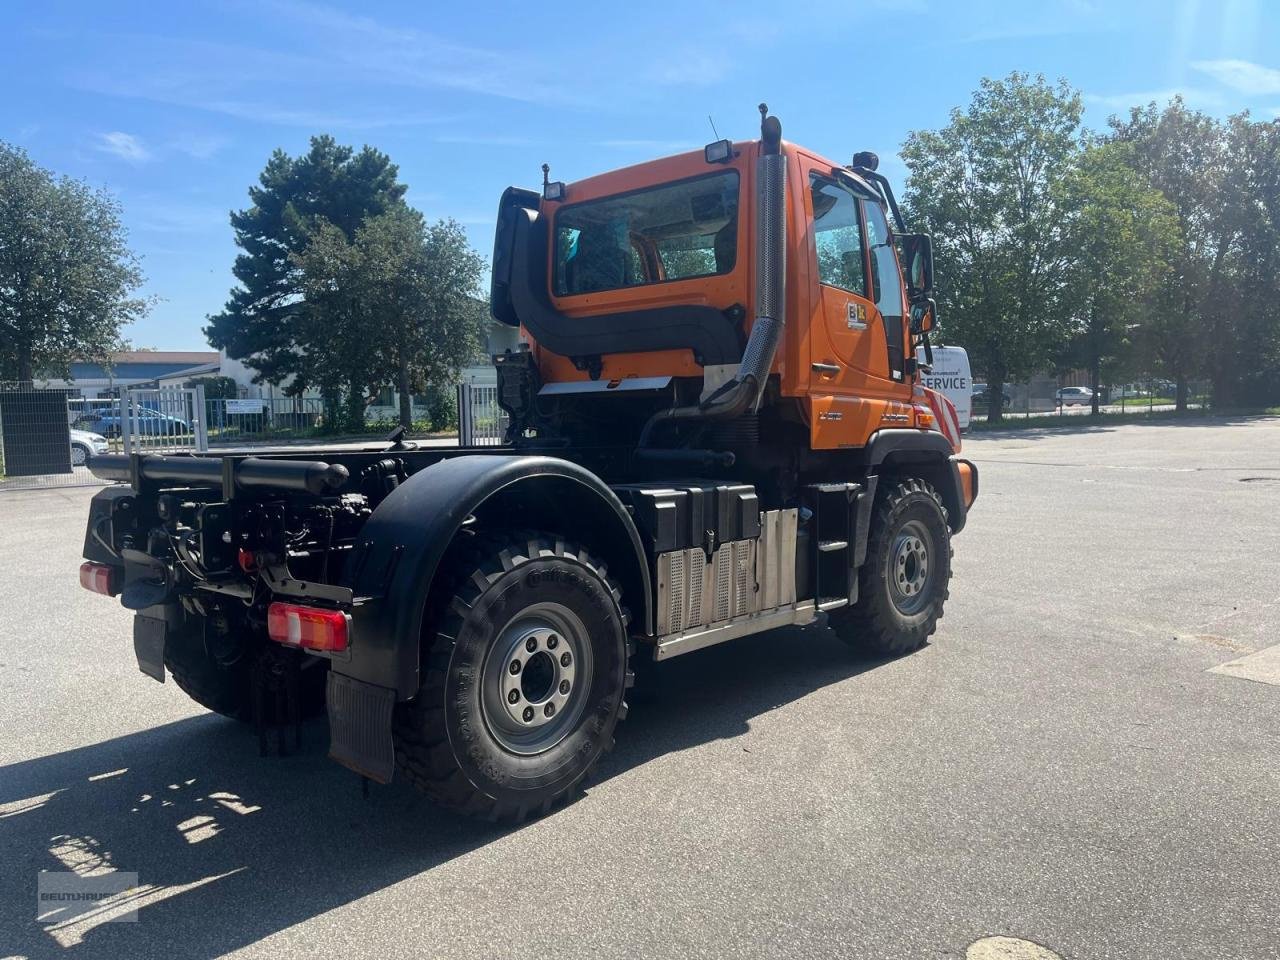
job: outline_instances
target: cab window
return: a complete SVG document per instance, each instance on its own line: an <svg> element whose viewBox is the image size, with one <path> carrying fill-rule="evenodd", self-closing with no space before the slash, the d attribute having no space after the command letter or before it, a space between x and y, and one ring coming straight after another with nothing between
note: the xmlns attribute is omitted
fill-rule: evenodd
<svg viewBox="0 0 1280 960"><path fill-rule="evenodd" d="M888 353L888 360L891 377L895 380L903 380L905 358L902 284L892 235L883 208L875 201L865 201L863 205L866 217L868 245L870 249L872 264L873 299L884 324Z"/></svg>
<svg viewBox="0 0 1280 960"><path fill-rule="evenodd" d="M652 283L731 273L736 264L739 193L739 173L731 169L719 173L563 207L555 217L555 292L560 296L611 290Z"/></svg>
<svg viewBox="0 0 1280 960"><path fill-rule="evenodd" d="M819 277L821 284L837 287L862 296L866 296L867 283L858 201L852 193L835 182L815 174L810 174L810 186Z"/></svg>
<svg viewBox="0 0 1280 960"><path fill-rule="evenodd" d="M869 201L865 204L868 243L872 261L873 299L885 320L902 317L902 289L892 234L883 210L878 203Z"/></svg>

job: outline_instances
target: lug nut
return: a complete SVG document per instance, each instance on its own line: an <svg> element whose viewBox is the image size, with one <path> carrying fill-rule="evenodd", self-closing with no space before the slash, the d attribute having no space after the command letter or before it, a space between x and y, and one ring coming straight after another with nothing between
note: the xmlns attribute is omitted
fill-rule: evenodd
<svg viewBox="0 0 1280 960"><path fill-rule="evenodd" d="M517 660L513 660L509 666L509 672L513 675L519 674L521 667L521 663Z"/></svg>
<svg viewBox="0 0 1280 960"><path fill-rule="evenodd" d="M569 652L566 652L561 655L560 662L562 667L568 667L571 663L572 658Z"/></svg>
<svg viewBox="0 0 1280 960"><path fill-rule="evenodd" d="M548 649L555 649L558 645L558 638L555 634L551 634L547 639L547 645Z"/></svg>
<svg viewBox="0 0 1280 960"><path fill-rule="evenodd" d="M568 693L570 689L570 684L567 679L561 681L559 685L559 692L563 695Z"/></svg>
<svg viewBox="0 0 1280 960"><path fill-rule="evenodd" d="M555 707L554 703L547 703L544 708L544 715L548 718L553 716L555 712Z"/></svg>
<svg viewBox="0 0 1280 960"><path fill-rule="evenodd" d="M519 690L511 690L508 695L508 699L509 703L514 704L518 702L520 698Z"/></svg>
<svg viewBox="0 0 1280 960"><path fill-rule="evenodd" d="M532 707L526 707L524 710L522 715L525 722L532 722L534 715L534 711Z"/></svg>
<svg viewBox="0 0 1280 960"><path fill-rule="evenodd" d="M526 642L526 647L527 651L532 653L536 650L537 646L537 641L535 637L530 637Z"/></svg>

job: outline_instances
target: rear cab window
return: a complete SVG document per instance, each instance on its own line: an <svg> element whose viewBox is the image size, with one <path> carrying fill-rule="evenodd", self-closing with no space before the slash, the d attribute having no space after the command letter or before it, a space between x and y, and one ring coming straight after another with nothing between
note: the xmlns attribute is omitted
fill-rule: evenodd
<svg viewBox="0 0 1280 960"><path fill-rule="evenodd" d="M737 170L729 170L562 207L555 214L554 289L558 296L582 294L731 273L737 262L738 223L740 180Z"/></svg>

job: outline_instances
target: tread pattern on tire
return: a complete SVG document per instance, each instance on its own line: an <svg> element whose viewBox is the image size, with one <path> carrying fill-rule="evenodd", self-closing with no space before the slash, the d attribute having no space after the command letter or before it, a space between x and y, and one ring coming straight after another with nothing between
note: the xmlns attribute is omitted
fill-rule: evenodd
<svg viewBox="0 0 1280 960"><path fill-rule="evenodd" d="M922 495L934 501L944 528L948 529L947 512L940 496L930 484L922 479L908 477L879 490L868 544L867 559L859 571L859 603L829 614L830 626L840 639L852 647L869 653L891 656L903 655L921 648L935 631L949 596L949 583L952 573L951 559L955 553L947 537L947 575L938 587L939 593L927 619L919 628L906 633L891 619L893 614L880 582L881 554L888 531L894 528L897 515L906 509L915 497Z"/></svg>
<svg viewBox="0 0 1280 960"><path fill-rule="evenodd" d="M591 767L535 809L501 802L474 785L456 760L446 731L445 712L446 686L452 650L467 614L488 588L506 573L534 559L555 558L585 565L607 586L620 611L624 632L631 621L618 584L608 576L607 566L578 545L553 534L530 530L509 535L464 533L451 548L428 603L419 695L397 706L394 722L397 768L407 781L436 803L463 814L496 822L520 823L533 813L544 814L579 790ZM635 683L630 661L634 651L634 640L627 639L624 690ZM624 699L616 716L619 722L627 717L628 708ZM608 752L614 745L611 737L601 752Z"/></svg>

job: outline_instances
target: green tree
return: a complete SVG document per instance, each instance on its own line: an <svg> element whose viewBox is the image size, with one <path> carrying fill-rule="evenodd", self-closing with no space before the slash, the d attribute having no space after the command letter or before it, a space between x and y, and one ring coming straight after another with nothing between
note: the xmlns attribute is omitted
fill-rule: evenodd
<svg viewBox="0 0 1280 960"><path fill-rule="evenodd" d="M127 246L118 202L103 190L93 190L83 182L57 177L35 164L23 150L0 141L0 379L31 380L37 372L68 377L70 360L79 357L103 361L111 350L121 347L121 328L145 315L148 302L133 295L143 281L137 259Z"/></svg>
<svg viewBox="0 0 1280 960"><path fill-rule="evenodd" d="M399 392L400 424L412 426L412 395L455 380L459 368L476 354L482 339L483 305L477 298L483 261L469 246L461 226L449 219L428 226L419 213L401 204L379 216L369 218L350 241L334 225L321 224L306 249L292 258L303 279L304 295L312 308L307 323L315 323L315 330L303 330L299 337L310 344L303 362L302 374L317 382L341 380L350 387L347 419L362 415L363 401L357 410L354 398L373 394L389 382Z"/></svg>
<svg viewBox="0 0 1280 960"><path fill-rule="evenodd" d="M1173 205L1134 169L1132 146L1121 142L1090 146L1064 181L1060 203L1073 254L1067 273L1067 303L1072 304L1077 330L1066 355L1088 370L1093 391L1092 413L1098 415L1102 382L1112 383L1132 370L1137 329L1160 307L1160 295L1167 285L1179 242L1177 218Z"/></svg>
<svg viewBox="0 0 1280 960"><path fill-rule="evenodd" d="M901 151L909 172L904 198L913 218L933 233L942 328L949 341L964 345L987 376L991 398L990 420L1001 419L1003 386L1046 365L1069 333L1069 320L1062 303L1072 252L1062 223L1061 182L1080 153L1081 98L1065 81L1051 86L1042 78L1015 72L1001 80L984 79L966 110L955 109L942 130L911 132Z"/></svg>
<svg viewBox="0 0 1280 960"><path fill-rule="evenodd" d="M229 376L207 376L184 382L183 387L189 389L199 386L203 386L206 400L229 399L236 399L239 395L237 382Z"/></svg>
<svg viewBox="0 0 1280 960"><path fill-rule="evenodd" d="M1224 307L1230 287L1231 251L1240 238L1243 195L1239 179L1231 176L1232 161L1227 129L1219 120L1187 108L1181 98L1175 98L1162 110L1154 103L1132 109L1127 119L1111 118L1112 139L1131 145L1134 167L1175 206L1180 240L1172 273L1144 329L1144 339L1159 369L1176 381L1176 407L1186 409L1189 378L1206 373L1215 376L1215 402L1226 400L1225 366L1219 358L1229 347L1223 328L1230 318Z"/></svg>
<svg viewBox="0 0 1280 960"><path fill-rule="evenodd" d="M381 152L367 146L358 151L339 144L330 136L313 137L308 152L296 158L276 149L260 176L258 185L249 189L251 207L231 214L236 243L241 249L232 270L238 282L222 313L211 317L205 332L210 344L255 367L258 382L287 383L287 391L296 394L313 385L325 387L332 405L343 385L340 380L309 380L316 366L305 357L317 341L304 339L306 334L325 336L327 332L318 328L302 289L302 279L294 256L303 252L319 229L333 229L349 242L368 217L375 217L400 204L407 187L398 181L398 168Z"/></svg>

